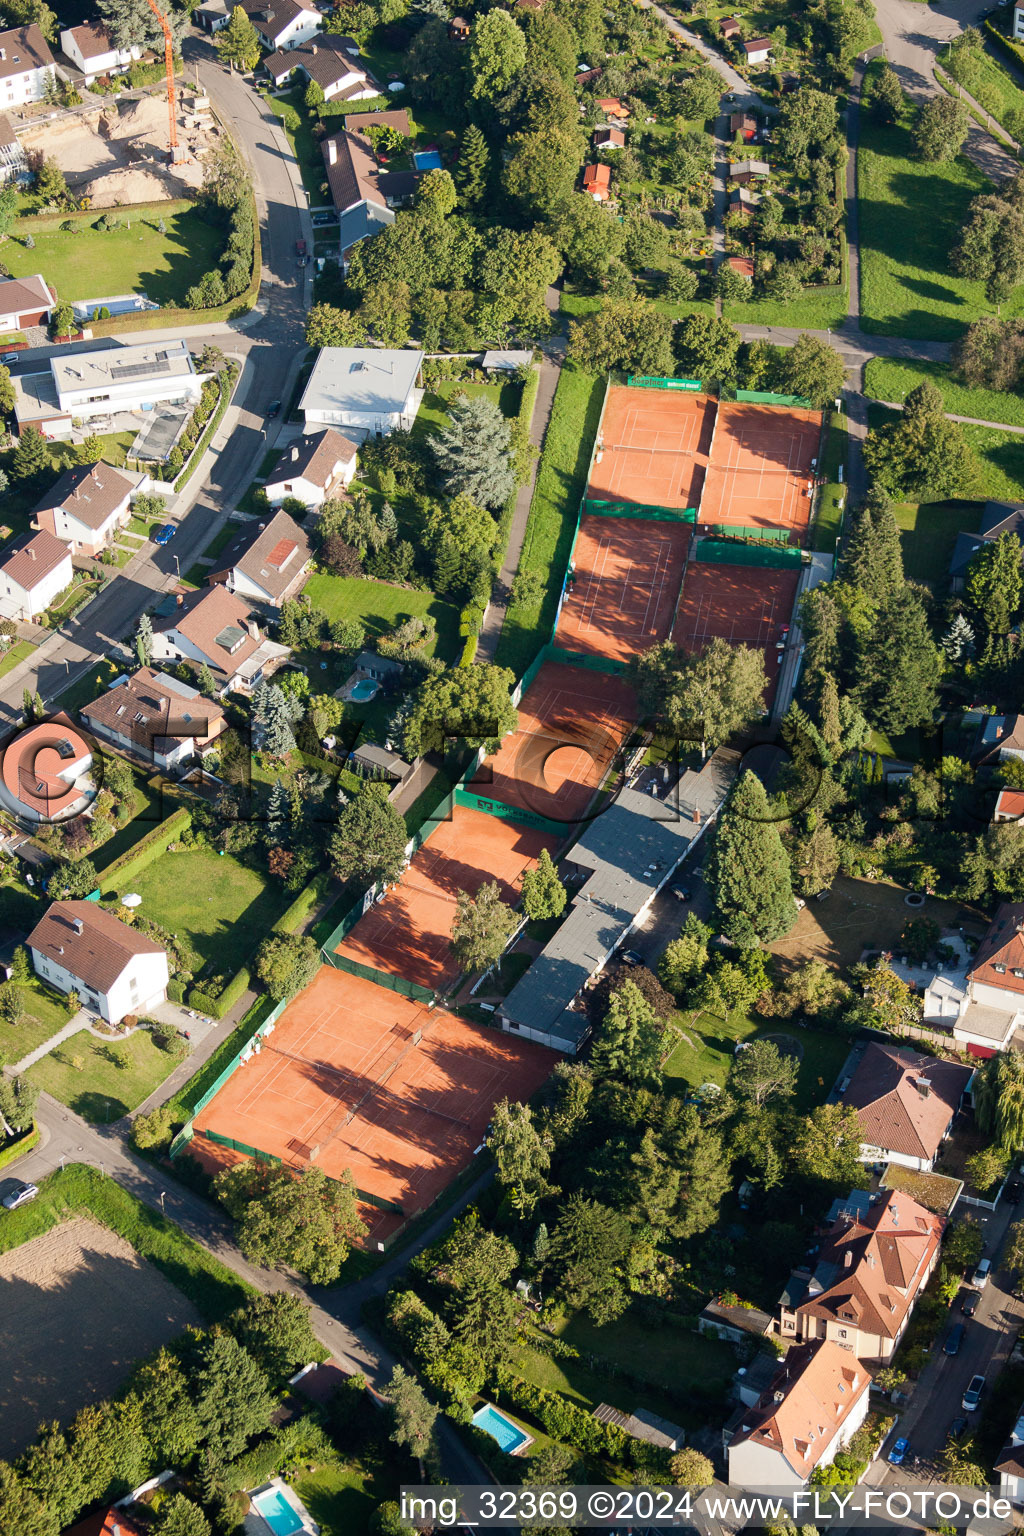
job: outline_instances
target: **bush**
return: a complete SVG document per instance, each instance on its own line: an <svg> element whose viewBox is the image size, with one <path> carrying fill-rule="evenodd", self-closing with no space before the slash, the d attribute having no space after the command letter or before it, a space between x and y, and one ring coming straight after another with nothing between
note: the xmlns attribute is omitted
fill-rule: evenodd
<svg viewBox="0 0 1024 1536"><path fill-rule="evenodd" d="M176 979L172 979L168 982L167 989L167 996L170 1001L180 1004L184 1003L185 989L185 984L181 981Z"/></svg>
<svg viewBox="0 0 1024 1536"><path fill-rule="evenodd" d="M134 878L165 852L170 844L178 840L191 825L191 811L180 807L172 815L137 842L131 850L110 865L100 876L104 888L111 889L114 882L128 887Z"/></svg>
<svg viewBox="0 0 1024 1536"><path fill-rule="evenodd" d="M131 1125L131 1144L139 1150L162 1150L169 1146L173 1136L173 1121L171 1113L166 1105L161 1105L150 1113L136 1116Z"/></svg>
<svg viewBox="0 0 1024 1536"><path fill-rule="evenodd" d="M220 1000L197 988L193 988L189 991L187 999L188 1006L198 1012L215 1017L220 1017Z"/></svg>

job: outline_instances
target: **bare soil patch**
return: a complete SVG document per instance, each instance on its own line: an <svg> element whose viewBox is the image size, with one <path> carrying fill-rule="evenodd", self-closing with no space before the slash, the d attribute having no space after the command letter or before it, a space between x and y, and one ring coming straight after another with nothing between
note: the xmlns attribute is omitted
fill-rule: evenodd
<svg viewBox="0 0 1024 1536"><path fill-rule="evenodd" d="M138 1360L200 1319L188 1300L122 1238L87 1217L75 1217L0 1257L0 1314L3 1318L5 1369L0 1378L0 1457L14 1457L32 1440L41 1421L53 1418L68 1420L85 1404L110 1395L119 1387Z"/></svg>
<svg viewBox="0 0 1024 1536"><path fill-rule="evenodd" d="M864 949L896 949L901 932L911 918L920 915L933 919L943 929L965 928L967 932L981 936L987 924L982 913L954 902L928 897L922 909L909 909L905 904L906 889L886 882L839 876L825 901L810 900L787 935L768 946L786 969L816 958L844 969L858 962Z"/></svg>

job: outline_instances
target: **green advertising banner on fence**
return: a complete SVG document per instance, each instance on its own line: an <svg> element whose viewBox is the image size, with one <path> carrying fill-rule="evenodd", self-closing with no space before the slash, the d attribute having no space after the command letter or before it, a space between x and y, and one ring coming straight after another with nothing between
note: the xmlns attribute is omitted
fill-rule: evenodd
<svg viewBox="0 0 1024 1536"><path fill-rule="evenodd" d="M736 402L776 405L784 407L812 409L811 402L805 397L794 395L788 395L765 391L743 390L739 388L736 392Z"/></svg>
<svg viewBox="0 0 1024 1536"><path fill-rule="evenodd" d="M582 513L587 515L696 524L698 512L697 507L681 508L669 508L648 504L639 504L593 498L585 498L582 504Z"/></svg>
<svg viewBox="0 0 1024 1536"><path fill-rule="evenodd" d="M524 825L564 839L567 829L566 824L555 822L536 813L498 801L461 785L456 788L456 803L494 817L499 820Z"/></svg>
<svg viewBox="0 0 1024 1536"><path fill-rule="evenodd" d="M674 390L689 392L701 392L702 381L694 379L682 379L659 376L627 376L627 384L632 387Z"/></svg>
<svg viewBox="0 0 1024 1536"><path fill-rule="evenodd" d="M779 569L800 567L803 559L803 551L798 547L705 538L697 545L696 558L698 562L717 563Z"/></svg>

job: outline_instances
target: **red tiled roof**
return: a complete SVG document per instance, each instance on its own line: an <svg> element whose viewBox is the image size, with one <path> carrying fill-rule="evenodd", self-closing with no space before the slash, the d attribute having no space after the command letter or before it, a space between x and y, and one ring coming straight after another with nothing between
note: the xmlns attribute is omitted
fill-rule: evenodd
<svg viewBox="0 0 1024 1536"><path fill-rule="evenodd" d="M60 713L50 719L19 733L5 747L0 765L4 787L13 798L45 819L53 819L82 797L82 791L61 774L71 764L91 757L90 746L66 714Z"/></svg>
<svg viewBox="0 0 1024 1536"><path fill-rule="evenodd" d="M1003 990L1024 994L1024 902L1000 904L987 931L978 948L968 975L971 982L986 985Z"/></svg>
<svg viewBox="0 0 1024 1536"><path fill-rule="evenodd" d="M606 191L610 189L611 181L611 171L609 166L604 164L594 164L587 166L584 172L583 185L585 190L601 190Z"/></svg>
<svg viewBox="0 0 1024 1536"><path fill-rule="evenodd" d="M995 814L1005 819L1024 817L1024 791L1003 788L999 793L995 808Z"/></svg>
<svg viewBox="0 0 1024 1536"><path fill-rule="evenodd" d="M37 504L34 512L59 508L94 531L100 530L131 493L135 483L101 460L91 465L74 467L66 471L49 491Z"/></svg>
<svg viewBox="0 0 1024 1536"><path fill-rule="evenodd" d="M845 1103L856 1109L866 1145L930 1161L934 1157L971 1076L972 1068L880 1042L870 1042L842 1098Z"/></svg>
<svg viewBox="0 0 1024 1536"><path fill-rule="evenodd" d="M101 993L109 991L133 958L141 955L165 953L163 947L154 940L123 923L110 912L87 900L55 901L28 937L27 943Z"/></svg>
<svg viewBox="0 0 1024 1536"><path fill-rule="evenodd" d="M46 530L41 530L33 535L26 535L8 547L0 563L0 571L25 590L30 590L45 576L56 570L62 561L69 558L69 545Z"/></svg>
<svg viewBox="0 0 1024 1536"><path fill-rule="evenodd" d="M831 1340L822 1340L790 1349L768 1389L750 1412L757 1422L735 1435L732 1445L748 1439L779 1453L802 1479L806 1479L868 1388L871 1378L863 1364L847 1350Z"/></svg>

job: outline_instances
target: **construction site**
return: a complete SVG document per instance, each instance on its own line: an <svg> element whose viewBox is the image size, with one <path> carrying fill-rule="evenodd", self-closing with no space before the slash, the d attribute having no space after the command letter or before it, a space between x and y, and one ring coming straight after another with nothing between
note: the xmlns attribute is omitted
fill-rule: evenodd
<svg viewBox="0 0 1024 1536"><path fill-rule="evenodd" d="M224 141L224 135L211 114L209 99L200 91L179 82L175 95L174 114L177 141L176 158L170 161L168 102L164 86L130 98L97 98L95 103L50 117L17 124L18 139L30 162L50 157L59 165L75 198L88 198L90 207L98 209L189 197L202 185L204 153Z"/></svg>

